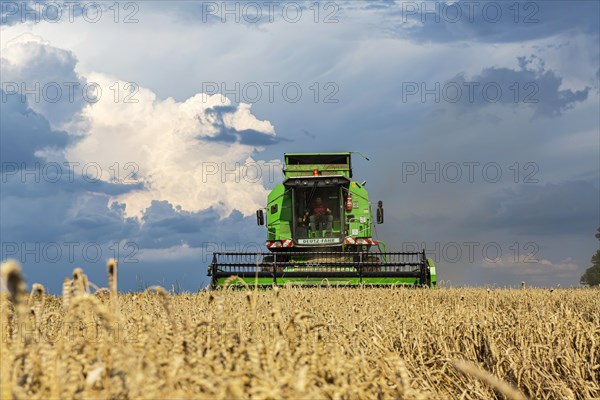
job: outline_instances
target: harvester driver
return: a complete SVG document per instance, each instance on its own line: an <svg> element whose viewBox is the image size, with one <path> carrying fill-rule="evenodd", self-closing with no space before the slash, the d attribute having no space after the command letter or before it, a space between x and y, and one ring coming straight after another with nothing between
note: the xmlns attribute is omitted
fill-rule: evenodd
<svg viewBox="0 0 600 400"><path fill-rule="evenodd" d="M309 218L309 222L310 228L312 232L317 232L317 225L318 223L321 230L324 222L326 226L327 235L331 235L333 218L332 212L323 201L321 197L316 197L314 203L311 204L306 214Z"/></svg>

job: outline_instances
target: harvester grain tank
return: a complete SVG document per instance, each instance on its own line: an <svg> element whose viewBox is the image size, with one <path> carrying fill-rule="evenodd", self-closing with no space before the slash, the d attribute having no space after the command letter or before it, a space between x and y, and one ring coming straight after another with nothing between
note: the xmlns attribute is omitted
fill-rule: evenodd
<svg viewBox="0 0 600 400"><path fill-rule="evenodd" d="M267 226L266 253L222 252L213 253L212 262L208 269L212 288L217 288L233 276L249 284L265 286L289 284L305 286L326 285L419 285L434 286L436 282L435 266L432 259L426 257L425 252L387 252L384 243L376 238L374 224L384 223L383 203L378 200L374 220L372 206L365 183L353 180L351 153L285 153L284 181L275 186L268 196L266 208L257 210L257 224Z"/></svg>

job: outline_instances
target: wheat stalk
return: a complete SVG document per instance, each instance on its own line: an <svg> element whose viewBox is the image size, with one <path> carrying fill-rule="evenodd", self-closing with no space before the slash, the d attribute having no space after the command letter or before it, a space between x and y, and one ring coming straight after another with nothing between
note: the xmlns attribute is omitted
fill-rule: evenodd
<svg viewBox="0 0 600 400"><path fill-rule="evenodd" d="M72 280L68 278L64 278L63 282L62 291L62 305L64 310L66 311L69 309L72 293L73 287Z"/></svg>
<svg viewBox="0 0 600 400"><path fill-rule="evenodd" d="M452 363L461 372L467 375L473 376L492 387L509 399L514 400L528 400L522 393L507 383L499 379L495 376L484 370L479 368L472 363L463 360L459 360Z"/></svg>
<svg viewBox="0 0 600 400"><path fill-rule="evenodd" d="M32 289L29 300L29 304L33 304L32 310L34 311L35 321L35 328L39 333L44 304L46 300L45 295L45 289L43 285L36 283L32 285Z"/></svg>
<svg viewBox="0 0 600 400"><path fill-rule="evenodd" d="M117 289L118 269L118 264L116 260L112 258L108 260L107 264L108 278L109 288L111 295L111 302L114 312L118 312L118 293Z"/></svg>
<svg viewBox="0 0 600 400"><path fill-rule="evenodd" d="M97 289L95 296L88 296L83 269L64 282L63 299L45 294L42 286L33 285L31 295L25 292L25 283L19 269L2 266L2 323L7 327L0 345L0 393L3 398L265 398L360 398L451 399L502 398L583 399L600 397L600 298L598 289L548 289L450 288L427 290L366 288L352 290L344 288L310 289L287 286L264 292L253 290L225 290L174 295L159 287L149 288L147 294L116 292L116 267L109 275L109 289ZM26 326L33 323L30 307L34 310L36 327ZM106 291L111 295L111 305L102 296ZM232 277L227 286L239 282Z"/></svg>

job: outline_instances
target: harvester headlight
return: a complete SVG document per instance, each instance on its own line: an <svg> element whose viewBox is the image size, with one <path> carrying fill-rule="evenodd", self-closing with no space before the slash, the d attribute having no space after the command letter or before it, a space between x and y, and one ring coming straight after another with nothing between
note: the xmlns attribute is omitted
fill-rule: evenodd
<svg viewBox="0 0 600 400"><path fill-rule="evenodd" d="M325 179L325 184L329 185L330 184L330 180L328 178L326 181Z"/></svg>
<svg viewBox="0 0 600 400"><path fill-rule="evenodd" d="M336 178L334 178L333 181L334 184L337 184L338 183L338 179Z"/></svg>
<svg viewBox="0 0 600 400"><path fill-rule="evenodd" d="M306 180L304 180L303 183L304 185L308 185L308 181Z"/></svg>
<svg viewBox="0 0 600 400"><path fill-rule="evenodd" d="M301 181L300 180L296 180L295 184L296 182L296 185L300 185Z"/></svg>

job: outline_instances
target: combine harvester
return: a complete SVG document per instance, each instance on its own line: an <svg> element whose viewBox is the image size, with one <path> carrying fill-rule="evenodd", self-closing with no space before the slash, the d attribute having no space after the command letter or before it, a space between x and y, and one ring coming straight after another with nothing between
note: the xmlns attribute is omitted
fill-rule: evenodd
<svg viewBox="0 0 600 400"><path fill-rule="evenodd" d="M230 277L235 276L249 285L271 286L289 284L303 286L342 285L371 285L375 286L408 285L434 286L436 282L435 266L432 259L426 257L425 252L386 252L384 243L373 238L372 210L365 184L352 180L351 153L308 153L304 154L285 154L284 181L270 192L266 208L257 211L257 224L267 226L267 237L266 246L269 252L261 253L229 252L215 252L208 268L212 290L222 286ZM376 211L376 224L382 224L384 219L383 205L379 200Z"/></svg>

